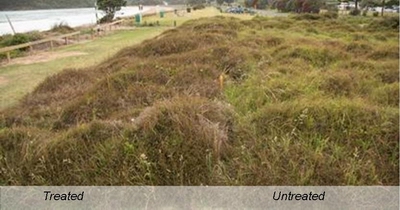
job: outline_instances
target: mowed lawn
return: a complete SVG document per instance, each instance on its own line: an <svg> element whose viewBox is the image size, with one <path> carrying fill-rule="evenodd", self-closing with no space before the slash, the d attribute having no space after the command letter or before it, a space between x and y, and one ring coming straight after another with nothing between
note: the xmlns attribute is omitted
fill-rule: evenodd
<svg viewBox="0 0 400 210"><path fill-rule="evenodd" d="M0 110L14 105L26 94L30 92L41 82L47 77L68 68L85 68L96 64L112 56L120 50L128 46L138 44L147 39L150 39L160 34L171 27L140 27L134 30L126 30L116 31L111 34L93 41L83 43L59 48L53 52L44 55L53 56L59 54L76 54L73 56L61 57L44 62L40 62L28 64L17 64L4 66L0 66ZM253 17L249 15L242 15L226 14L220 13L216 8L208 8L201 10L193 11L190 13L181 13L180 17L172 13L166 13L164 18L161 19L158 15L143 18L143 22L152 23L159 21L161 26L173 26L174 20L179 25L189 20L204 17L209 17L219 15L236 17L242 19L249 19ZM32 56L32 61L36 58Z"/></svg>

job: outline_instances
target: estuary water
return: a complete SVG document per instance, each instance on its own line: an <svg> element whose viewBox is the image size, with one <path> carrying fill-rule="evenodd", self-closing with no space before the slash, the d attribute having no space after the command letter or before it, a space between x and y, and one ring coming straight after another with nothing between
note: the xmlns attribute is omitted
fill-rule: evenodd
<svg viewBox="0 0 400 210"><path fill-rule="evenodd" d="M8 34L12 34L12 30L7 20L6 15L7 15L12 23L16 32L19 33L27 32L36 30L41 31L49 30L54 25L63 22L68 24L69 26L74 27L96 23L96 12L94 8L75 8L73 9L62 9L40 10L12 11L0 11L0 35ZM139 10L137 6L133 6L131 7L124 7L119 11L117 12L116 17L132 16L139 13ZM145 6L141 12L145 12L157 8L156 6ZM99 18L103 17L104 13L101 11L97 12Z"/></svg>

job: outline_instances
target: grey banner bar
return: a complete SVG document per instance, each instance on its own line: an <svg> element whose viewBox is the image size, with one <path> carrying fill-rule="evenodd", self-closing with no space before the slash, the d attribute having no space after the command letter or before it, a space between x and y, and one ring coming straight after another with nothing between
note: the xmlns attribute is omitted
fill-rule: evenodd
<svg viewBox="0 0 400 210"><path fill-rule="evenodd" d="M233 209L364 209L372 209L399 210L399 187L385 187L381 186L365 187L156 187L146 186L144 187L1 187L1 209L110 209L114 210L121 209Z"/></svg>

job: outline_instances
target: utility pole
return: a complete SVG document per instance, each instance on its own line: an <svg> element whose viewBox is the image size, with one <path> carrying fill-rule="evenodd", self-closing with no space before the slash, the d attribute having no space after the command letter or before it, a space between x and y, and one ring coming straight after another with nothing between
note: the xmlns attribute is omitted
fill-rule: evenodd
<svg viewBox="0 0 400 210"><path fill-rule="evenodd" d="M386 0L382 0L382 4L381 15L382 17L384 15L385 1Z"/></svg>
<svg viewBox="0 0 400 210"><path fill-rule="evenodd" d="M17 34L16 33L14 28L12 24L12 23L7 15L5 15L11 28L13 32L13 35Z"/></svg>

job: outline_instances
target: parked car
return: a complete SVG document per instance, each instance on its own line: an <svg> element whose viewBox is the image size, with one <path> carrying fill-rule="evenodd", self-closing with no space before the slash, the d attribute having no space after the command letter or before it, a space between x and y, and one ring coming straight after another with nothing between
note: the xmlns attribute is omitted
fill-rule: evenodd
<svg viewBox="0 0 400 210"><path fill-rule="evenodd" d="M240 7L230 7L232 8L228 8L225 12L230 13L240 14L244 13L244 9Z"/></svg>

